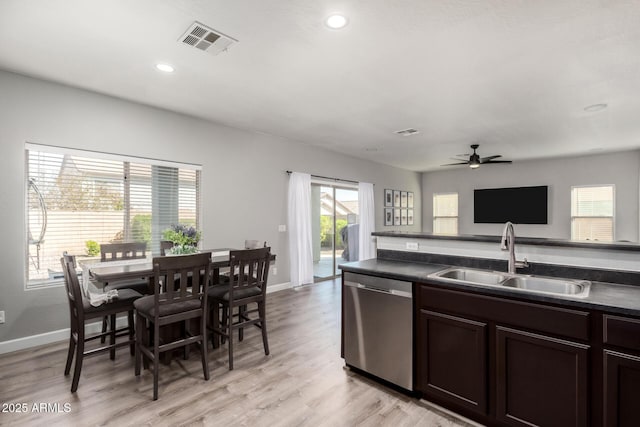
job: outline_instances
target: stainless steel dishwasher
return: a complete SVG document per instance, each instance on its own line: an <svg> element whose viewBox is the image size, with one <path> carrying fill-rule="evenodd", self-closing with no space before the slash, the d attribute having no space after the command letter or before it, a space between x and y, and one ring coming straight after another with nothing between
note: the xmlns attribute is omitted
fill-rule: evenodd
<svg viewBox="0 0 640 427"><path fill-rule="evenodd" d="M413 326L412 283L408 282L348 272L344 272L344 355L346 364L364 371L409 390L413 390Z"/></svg>

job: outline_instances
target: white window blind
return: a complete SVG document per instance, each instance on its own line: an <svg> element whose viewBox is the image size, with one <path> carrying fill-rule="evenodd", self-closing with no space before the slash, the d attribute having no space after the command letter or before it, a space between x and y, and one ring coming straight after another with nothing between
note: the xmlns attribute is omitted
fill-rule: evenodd
<svg viewBox="0 0 640 427"><path fill-rule="evenodd" d="M99 244L116 242L145 241L153 254L158 254L163 231L173 224L182 223L199 227L200 187L200 167L156 160L136 158L29 144L26 150L26 184L27 252L26 269L27 287L47 286L52 283L60 283L61 279L59 259L64 251L82 257L91 257L91 241Z"/></svg>
<svg viewBox="0 0 640 427"><path fill-rule="evenodd" d="M571 198L571 238L575 240L587 240L610 241L614 241L614 217L615 193L613 185L606 185L602 186L578 186L572 187Z"/></svg>
<svg viewBox="0 0 640 427"><path fill-rule="evenodd" d="M433 195L433 232L437 234L458 234L458 193L437 193Z"/></svg>

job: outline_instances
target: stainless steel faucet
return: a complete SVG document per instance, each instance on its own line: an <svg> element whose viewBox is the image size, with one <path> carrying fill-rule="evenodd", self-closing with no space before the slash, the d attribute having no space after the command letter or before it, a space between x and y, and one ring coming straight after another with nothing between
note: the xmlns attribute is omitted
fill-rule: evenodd
<svg viewBox="0 0 640 427"><path fill-rule="evenodd" d="M523 262L516 261L515 250L515 234L513 225L509 220L505 225L502 236L501 243L501 250L509 250L508 269L508 273L512 274L516 274L516 268L521 268L528 267L528 263L526 257Z"/></svg>

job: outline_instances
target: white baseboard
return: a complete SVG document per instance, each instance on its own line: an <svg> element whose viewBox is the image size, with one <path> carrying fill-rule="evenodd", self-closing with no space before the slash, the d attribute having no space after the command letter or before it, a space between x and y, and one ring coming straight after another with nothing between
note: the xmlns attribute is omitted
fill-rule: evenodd
<svg viewBox="0 0 640 427"><path fill-rule="evenodd" d="M68 340L70 331L69 328L65 328L40 334L24 337L2 342L0 342L0 354L3 354L26 349L42 345ZM272 293L292 288L290 281L284 283L269 285L267 287L267 293ZM102 322L87 324L86 329L86 333L96 333L101 331ZM122 317L117 319L117 328L126 326L126 317Z"/></svg>
<svg viewBox="0 0 640 427"><path fill-rule="evenodd" d="M69 339L70 329L68 328L58 330L30 336L19 338L12 340L0 342L0 354L3 354L26 349L52 343L63 341L67 341ZM91 334L101 332L102 328L102 322L97 322L86 325L86 333ZM116 327L119 328L126 326L126 317L117 318Z"/></svg>
<svg viewBox="0 0 640 427"><path fill-rule="evenodd" d="M284 282L284 283L268 285L266 290L267 294L287 289L291 289L292 287L291 282Z"/></svg>

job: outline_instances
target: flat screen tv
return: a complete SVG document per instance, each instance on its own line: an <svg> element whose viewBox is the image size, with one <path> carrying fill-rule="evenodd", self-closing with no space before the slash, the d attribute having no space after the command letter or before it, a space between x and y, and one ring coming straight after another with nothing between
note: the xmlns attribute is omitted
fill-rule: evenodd
<svg viewBox="0 0 640 427"><path fill-rule="evenodd" d="M474 189L474 223L504 223L508 221L517 224L548 224L548 186L531 186L529 187L521 187L478 189Z"/></svg>

